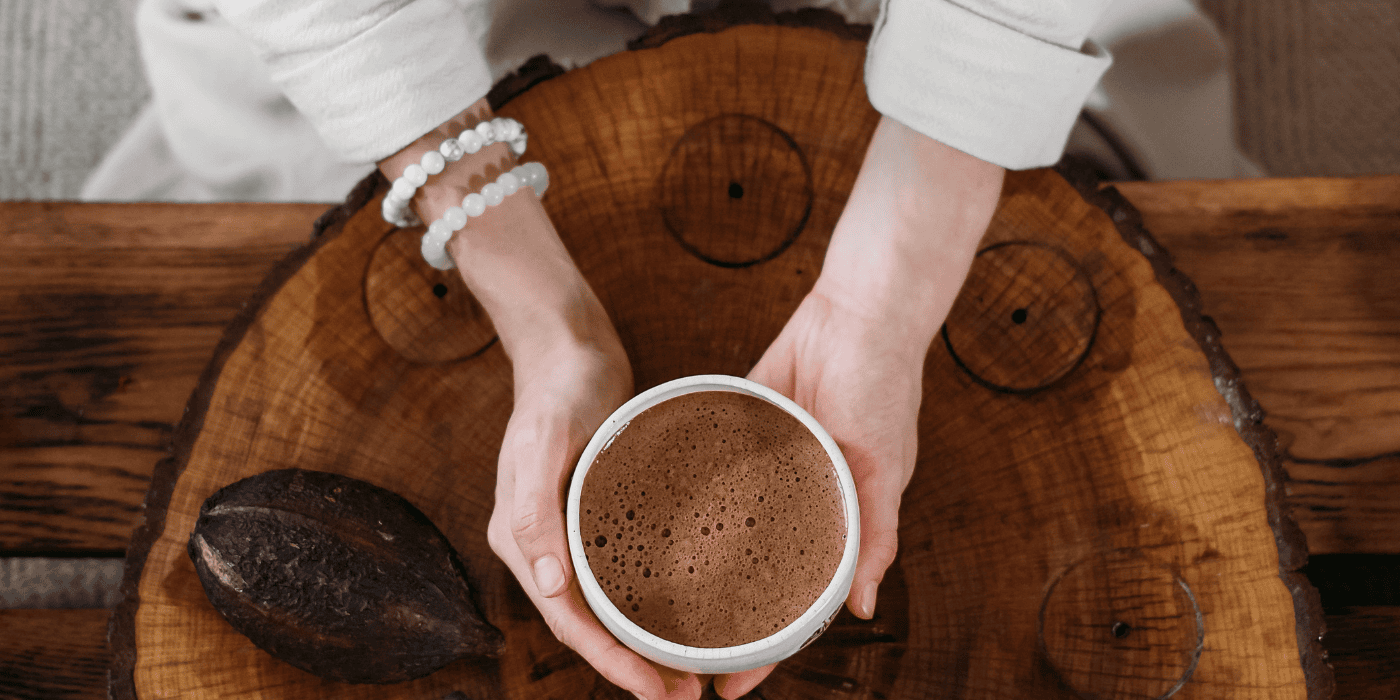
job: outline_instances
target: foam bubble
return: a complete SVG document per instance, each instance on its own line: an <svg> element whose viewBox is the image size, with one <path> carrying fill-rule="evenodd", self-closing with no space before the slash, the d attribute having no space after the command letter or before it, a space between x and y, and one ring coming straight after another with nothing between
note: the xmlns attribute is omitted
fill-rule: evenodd
<svg viewBox="0 0 1400 700"><path fill-rule="evenodd" d="M763 400L731 392L698 392L671 399L637 417L600 453L585 480L581 507L602 517L582 521L584 540L596 544L585 551L595 572L615 572L604 584L614 604L642 627L668 640L699 647L731 646L763 638L804 612L827 586L844 550L845 522L834 470L819 442L798 421ZM690 528L655 527L657 522L677 524L677 515L696 524Z"/></svg>

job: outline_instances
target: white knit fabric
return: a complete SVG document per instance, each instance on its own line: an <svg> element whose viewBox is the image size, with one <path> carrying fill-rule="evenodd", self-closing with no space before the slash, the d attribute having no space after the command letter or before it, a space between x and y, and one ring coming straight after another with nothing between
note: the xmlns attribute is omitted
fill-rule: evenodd
<svg viewBox="0 0 1400 700"><path fill-rule="evenodd" d="M381 160L484 95L491 83L540 52L571 68L619 51L645 28L644 22L684 8L712 6L716 0L144 0L138 23L156 104L89 180L84 199L263 200L332 200ZM1086 35L1110 0L884 0L822 0L769 0L776 11L808 6L826 7L877 26L867 55L866 78L870 100L878 110L944 143L1011 169L1051 164L1059 157L1076 114L1110 60ZM625 3L632 12L603 9ZM1142 0L1152 5L1187 0Z"/></svg>
<svg viewBox="0 0 1400 700"><path fill-rule="evenodd" d="M886 0L871 45L865 76L875 108L934 138L989 161L1016 169L1055 162L1080 106L1110 61L1090 44L1086 53L1078 49L1108 0L1078 0L1032 3L1004 0L922 0ZM214 0L222 15L251 42L270 69L273 79L340 157L353 162L383 159L485 94L492 83L483 43L495 6L485 0ZM648 20L686 7L676 0L633 3L634 12Z"/></svg>
<svg viewBox="0 0 1400 700"><path fill-rule="evenodd" d="M1111 62L1107 53L1085 38L1108 0L1074 0L1034 3L1000 0L886 0L867 51L865 75L869 100L877 110L928 136L981 159L1014 170L1053 164L1059 159L1069 133L1085 100Z"/></svg>
<svg viewBox="0 0 1400 700"><path fill-rule="evenodd" d="M469 3L465 8L447 0L217 0L218 11L251 43L270 70L272 78L336 154L348 162L380 161L461 111L491 88L492 80L481 47L484 28L481 13L468 14L482 3Z"/></svg>

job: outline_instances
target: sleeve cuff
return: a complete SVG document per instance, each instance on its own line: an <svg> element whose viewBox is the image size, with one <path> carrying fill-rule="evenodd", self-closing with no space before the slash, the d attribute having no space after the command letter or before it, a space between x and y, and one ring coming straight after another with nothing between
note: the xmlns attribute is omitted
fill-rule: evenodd
<svg viewBox="0 0 1400 700"><path fill-rule="evenodd" d="M310 58L303 54L288 54L284 66L275 57L270 62L274 80L337 155L348 162L375 162L391 155L458 114L490 91L491 78L485 56L468 24L467 17L449 0L415 0L352 38Z"/></svg>
<svg viewBox="0 0 1400 700"><path fill-rule="evenodd" d="M879 112L949 146L1008 169L1021 169L1051 165L1060 158L1070 130L1088 95L1112 61L1108 53L1090 41L1080 52L1047 42L998 23L946 1L918 2L889 2L868 45L865 73L869 100Z"/></svg>

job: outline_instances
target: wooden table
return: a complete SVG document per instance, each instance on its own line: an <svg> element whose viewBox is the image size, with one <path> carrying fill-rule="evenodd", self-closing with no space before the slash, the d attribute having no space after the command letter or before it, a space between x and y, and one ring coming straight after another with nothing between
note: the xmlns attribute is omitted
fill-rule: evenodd
<svg viewBox="0 0 1400 700"><path fill-rule="evenodd" d="M1338 698L1400 697L1400 272L1400 175L1364 178L1120 184L1119 189L1142 211L1147 226L1199 287L1205 307L1280 439L1290 477L1289 496L1313 554L1307 573L1321 591L1329 630L1324 642L1336 671ZM325 205L0 203L0 556L122 558L154 467L223 328L277 260L305 241ZM0 610L0 697L106 697L106 610Z"/></svg>

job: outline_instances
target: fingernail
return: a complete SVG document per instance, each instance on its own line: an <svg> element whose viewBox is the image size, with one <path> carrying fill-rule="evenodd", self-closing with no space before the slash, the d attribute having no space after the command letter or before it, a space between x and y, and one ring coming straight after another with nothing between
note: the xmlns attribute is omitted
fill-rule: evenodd
<svg viewBox="0 0 1400 700"><path fill-rule="evenodd" d="M631 693L639 700L646 700L643 696L638 693L634 692Z"/></svg>
<svg viewBox="0 0 1400 700"><path fill-rule="evenodd" d="M865 585L861 597L861 607L864 618L868 619L873 617L877 594L878 584L873 582Z"/></svg>
<svg viewBox="0 0 1400 700"><path fill-rule="evenodd" d="M547 555L536 560L533 569L534 577L537 589L542 596L549 597L557 595L564 582L564 572L557 558L551 555Z"/></svg>

